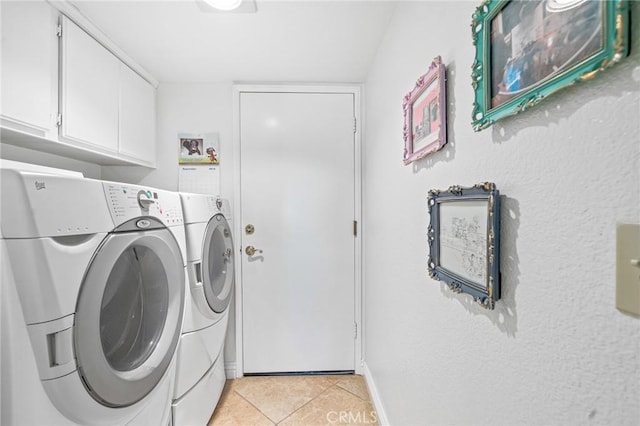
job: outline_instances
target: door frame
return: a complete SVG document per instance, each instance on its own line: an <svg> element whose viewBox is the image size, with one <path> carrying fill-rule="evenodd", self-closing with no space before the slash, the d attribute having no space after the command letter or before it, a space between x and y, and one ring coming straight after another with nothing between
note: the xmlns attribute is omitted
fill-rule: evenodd
<svg viewBox="0 0 640 426"><path fill-rule="evenodd" d="M358 223L354 249L354 302L354 320L357 334L354 344L354 362L356 374L363 374L363 347L362 276L362 128L362 85L349 84L234 84L232 88L233 126L233 143L234 189L233 230L239 255L235 257L236 284L235 289L235 361L236 379L244 376L243 352L243 317L242 236L241 169L240 120L240 94L245 93L309 93L352 94L354 98L354 113L355 119L354 128L354 180L355 188L354 211L354 218Z"/></svg>

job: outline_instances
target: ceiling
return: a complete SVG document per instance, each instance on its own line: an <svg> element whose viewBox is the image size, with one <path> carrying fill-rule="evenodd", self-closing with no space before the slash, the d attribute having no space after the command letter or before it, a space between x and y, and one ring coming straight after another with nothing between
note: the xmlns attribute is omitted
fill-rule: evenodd
<svg viewBox="0 0 640 426"><path fill-rule="evenodd" d="M363 82L392 15L394 6L391 1L325 1L291 0L287 1L257 0L257 13L206 13L192 0L123 1L113 0L93 1L78 0L70 2L117 45L160 82L214 82L225 81L248 82Z"/></svg>

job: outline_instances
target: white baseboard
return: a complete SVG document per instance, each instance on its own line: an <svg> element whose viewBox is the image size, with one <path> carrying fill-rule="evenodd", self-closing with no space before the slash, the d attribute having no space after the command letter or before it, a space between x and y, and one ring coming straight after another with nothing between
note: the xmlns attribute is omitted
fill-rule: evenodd
<svg viewBox="0 0 640 426"><path fill-rule="evenodd" d="M363 373L370 396L376 412L379 425L384 426L388 426L390 425L380 398L380 396L368 366L364 360L362 364L363 368Z"/></svg>
<svg viewBox="0 0 640 426"><path fill-rule="evenodd" d="M227 380L234 379L236 379L236 363L234 362L225 362L224 366L225 370L225 373Z"/></svg>

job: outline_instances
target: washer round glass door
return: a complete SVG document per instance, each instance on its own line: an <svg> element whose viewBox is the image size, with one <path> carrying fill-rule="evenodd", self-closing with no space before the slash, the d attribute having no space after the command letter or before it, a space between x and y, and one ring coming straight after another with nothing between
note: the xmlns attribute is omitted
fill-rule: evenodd
<svg viewBox="0 0 640 426"><path fill-rule="evenodd" d="M230 301L234 284L234 274L233 243L230 229L226 218L221 214L217 214L210 219L207 225L204 238L202 258L203 282L204 291L206 300L209 306L214 312L219 313L223 312L228 306Z"/></svg>
<svg viewBox="0 0 640 426"><path fill-rule="evenodd" d="M106 406L121 407L136 403L148 395L162 378L172 359L179 339L183 313L184 291L184 268L180 248L169 230L164 227L147 231L127 232L109 234L98 249L91 262L85 275L78 298L74 328L74 345L79 372L87 389L94 399Z"/></svg>

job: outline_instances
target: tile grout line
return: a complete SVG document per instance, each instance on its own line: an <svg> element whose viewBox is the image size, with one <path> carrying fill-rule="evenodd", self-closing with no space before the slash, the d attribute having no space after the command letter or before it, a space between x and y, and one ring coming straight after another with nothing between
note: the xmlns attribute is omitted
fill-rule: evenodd
<svg viewBox="0 0 640 426"><path fill-rule="evenodd" d="M294 410L283 418L277 422L270 417L265 413L258 407L248 399L241 394L234 390L238 395L246 401L266 418L275 425L277 425L288 418L300 409L318 397L338 382L336 381L324 389L314 396L312 396L310 400L306 402L301 406Z"/></svg>
<svg viewBox="0 0 640 426"><path fill-rule="evenodd" d="M327 393L331 388L336 386L336 384L334 383L325 389L298 408L296 409L284 418L279 422L275 424L275 426L279 425L294 414L318 398L325 393Z"/></svg>
<svg viewBox="0 0 640 426"><path fill-rule="evenodd" d="M345 391L365 403L372 404L371 397L365 399L341 385L342 379L331 380L331 383L325 388L309 399L309 400L299 407L295 409L283 418L276 422L249 399L235 389L230 390L251 406L274 426L280 425L295 414L311 403L315 401L323 395L332 390L340 390Z"/></svg>
<svg viewBox="0 0 640 426"><path fill-rule="evenodd" d="M241 394L235 390L232 391L255 409L264 417L274 425L274 426L278 423L274 421L268 416L260 409L249 400L246 398Z"/></svg>
<svg viewBox="0 0 640 426"><path fill-rule="evenodd" d="M277 425L277 422L275 421L265 413L256 405L251 401L235 390L233 391L236 393L243 399L253 407L262 415L267 419L274 425Z"/></svg>
<svg viewBox="0 0 640 426"><path fill-rule="evenodd" d="M339 380L333 380L332 378L332 382L330 385L323 389L315 395L311 397L309 401L306 402L302 405L294 410L278 422L274 423L277 425L284 421L290 417L295 413L319 397L337 384ZM326 376L315 376L318 377L328 377Z"/></svg>
<svg viewBox="0 0 640 426"><path fill-rule="evenodd" d="M361 401L366 402L371 404L372 403L370 395L366 400L361 397L350 390L339 385L339 383L336 383L335 386L337 386L360 399Z"/></svg>

